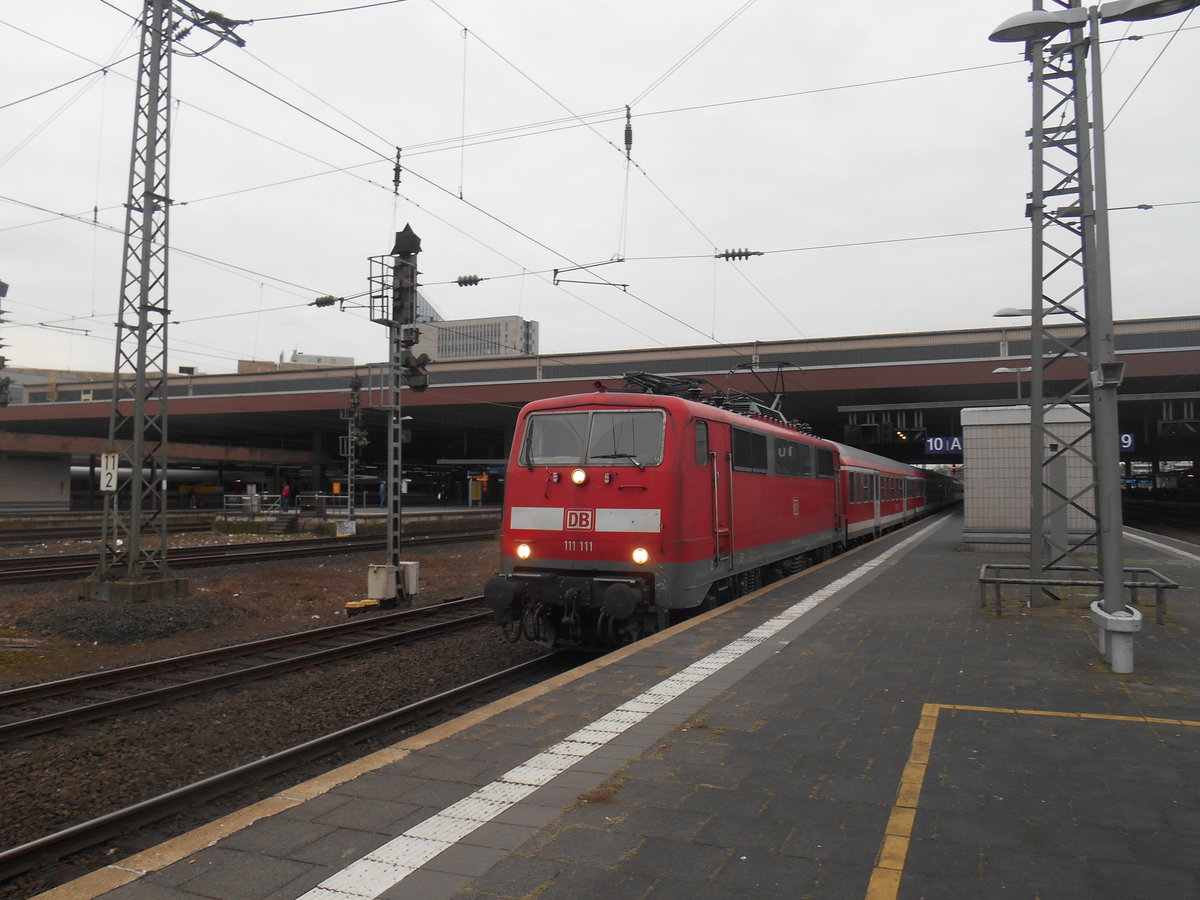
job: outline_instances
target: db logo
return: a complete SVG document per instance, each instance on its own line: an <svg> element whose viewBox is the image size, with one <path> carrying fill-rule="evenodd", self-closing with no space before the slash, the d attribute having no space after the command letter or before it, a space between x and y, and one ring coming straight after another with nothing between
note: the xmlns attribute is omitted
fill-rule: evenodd
<svg viewBox="0 0 1200 900"><path fill-rule="evenodd" d="M583 530L590 531L594 529L595 511L588 509L566 509L566 529L571 530Z"/></svg>

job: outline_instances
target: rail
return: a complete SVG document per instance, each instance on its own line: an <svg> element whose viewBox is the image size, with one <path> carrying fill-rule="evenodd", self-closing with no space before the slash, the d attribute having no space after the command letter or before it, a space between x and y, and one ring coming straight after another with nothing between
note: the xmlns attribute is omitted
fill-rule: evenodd
<svg viewBox="0 0 1200 900"><path fill-rule="evenodd" d="M476 611L482 596L448 601L353 623L349 622L118 669L1 691L0 703L5 709L64 695L79 704L54 712L27 714L19 713L10 721L0 721L0 741L24 738L206 692L239 685L254 680L370 652L491 621L491 610ZM148 681L131 694L97 699L89 693L101 686L108 690L118 685ZM233 667L225 671L211 672L214 663L232 662ZM345 638L328 644L329 638Z"/></svg>
<svg viewBox="0 0 1200 900"><path fill-rule="evenodd" d="M315 553L344 553L381 549L387 541L381 536L362 535L345 537L286 540L249 544L227 544L173 549L167 554L172 568L184 568L252 562L268 562L291 557L307 557ZM85 576L95 569L97 553L71 555L21 556L0 559L0 583L22 583ZM402 536L402 543L407 546L426 545L492 538L495 534L495 526L485 524L472 528L440 531L410 532Z"/></svg>
<svg viewBox="0 0 1200 900"><path fill-rule="evenodd" d="M540 657L403 706L397 709L179 788L75 825L27 843L0 851L0 881L29 871L37 866L50 864L72 853L89 848L148 824L281 773L294 770L314 759L462 703L467 703L514 680L518 681L564 658L563 653L549 653Z"/></svg>
<svg viewBox="0 0 1200 900"><path fill-rule="evenodd" d="M285 512L282 505L283 499L280 494L256 493L252 494L226 494L223 498L223 511L229 514L248 516L275 516ZM310 512L320 515L332 514L345 516L349 514L349 494L305 493L293 494L290 512L294 510ZM372 503L372 491L358 491L355 498L355 511L378 507L378 494Z"/></svg>
<svg viewBox="0 0 1200 900"><path fill-rule="evenodd" d="M1074 574L1093 572L1089 568L1082 566L1067 566L1051 567L1043 570L1048 573L1064 573L1064 577L1021 578L1000 576L996 573L1002 570L1031 571L1028 565L1004 563L987 563L981 567L979 576L980 596L980 608L987 606L987 587L993 585L996 615L1002 616L1002 586L1007 585L1058 587L1083 587L1103 589L1103 581L1095 579L1069 577ZM1139 601L1139 593L1141 589L1155 590L1156 624L1162 624L1166 611L1166 591L1178 589L1180 585L1153 569L1146 567L1132 567L1123 569L1125 576L1124 587L1130 591L1130 600L1136 606ZM1147 579L1137 578L1141 574L1147 575Z"/></svg>

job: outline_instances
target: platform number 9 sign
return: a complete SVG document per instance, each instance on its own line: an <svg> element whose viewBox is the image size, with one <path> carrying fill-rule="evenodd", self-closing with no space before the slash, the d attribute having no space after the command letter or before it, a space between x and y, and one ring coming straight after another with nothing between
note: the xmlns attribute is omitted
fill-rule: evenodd
<svg viewBox="0 0 1200 900"><path fill-rule="evenodd" d="M100 490L106 492L116 492L118 483L118 471L119 453L102 453L100 471Z"/></svg>

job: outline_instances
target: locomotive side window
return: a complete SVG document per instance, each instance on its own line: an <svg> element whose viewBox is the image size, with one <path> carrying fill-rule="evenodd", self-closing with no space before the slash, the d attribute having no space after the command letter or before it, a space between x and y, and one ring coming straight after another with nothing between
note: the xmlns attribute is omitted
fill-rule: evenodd
<svg viewBox="0 0 1200 900"><path fill-rule="evenodd" d="M819 447L815 448L816 456L816 476L820 478L832 478L834 475L833 452Z"/></svg>
<svg viewBox="0 0 1200 900"><path fill-rule="evenodd" d="M660 411L597 411L592 412L536 413L527 418L519 463L526 466L543 465L576 465L584 463L624 466L629 465L641 467L661 464L663 455L665 417Z"/></svg>
<svg viewBox="0 0 1200 900"><path fill-rule="evenodd" d="M768 469L767 438L765 434L734 428L732 432L733 456L733 466L735 470L766 473Z"/></svg>
<svg viewBox="0 0 1200 900"><path fill-rule="evenodd" d="M709 461L709 451L708 428L707 422L701 421L696 421L696 441L695 448L696 454L695 458L698 465L707 465Z"/></svg>
<svg viewBox="0 0 1200 900"><path fill-rule="evenodd" d="M591 464L634 465L641 467L660 464L662 460L664 439L664 415L656 411L622 411L616 412L598 411L591 413L591 426L586 461Z"/></svg>

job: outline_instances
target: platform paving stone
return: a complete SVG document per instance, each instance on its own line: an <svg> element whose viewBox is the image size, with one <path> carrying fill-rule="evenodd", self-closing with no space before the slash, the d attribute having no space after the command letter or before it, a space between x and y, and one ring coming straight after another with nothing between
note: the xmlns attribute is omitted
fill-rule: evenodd
<svg viewBox="0 0 1200 900"><path fill-rule="evenodd" d="M473 881L465 893L476 896L527 897L536 895L538 891L553 881L570 865L562 860L553 860L519 854L510 854Z"/></svg>
<svg viewBox="0 0 1200 900"><path fill-rule="evenodd" d="M294 821L273 823L270 827L255 827L256 823L228 837L221 845L227 849L251 852L258 852L285 856L301 848L306 847L317 841L341 833L334 826L309 822Z"/></svg>
<svg viewBox="0 0 1200 900"><path fill-rule="evenodd" d="M604 829L585 827L568 827L560 831L535 851L541 857L597 867L608 867L617 865L622 859L631 855L645 840L639 833L621 833Z"/></svg>
<svg viewBox="0 0 1200 900"><path fill-rule="evenodd" d="M551 883L537 895L538 900L579 900L583 898L640 898L648 893L655 881L652 877L617 869L606 869L582 865L567 868Z"/></svg>
<svg viewBox="0 0 1200 900"><path fill-rule="evenodd" d="M176 882L175 886L214 900L243 900L248 897L265 897L305 875L320 871L319 867L304 864L297 861L261 855L252 856L253 865L242 864L240 860L229 858L237 851L228 851L217 848L209 848L187 862L177 863L175 867L182 867L184 876L190 868L190 876Z"/></svg>
<svg viewBox="0 0 1200 900"><path fill-rule="evenodd" d="M623 864L624 870L641 873L659 878L689 879L700 882L711 881L725 864L730 854L727 849L699 844L688 841L659 838L648 838Z"/></svg>
<svg viewBox="0 0 1200 900"><path fill-rule="evenodd" d="M817 861L747 850L740 853L735 849L729 861L716 876L716 884L743 892L743 896L756 897L811 897L822 871L822 864ZM865 875L861 880L863 890L857 896L862 896L866 886Z"/></svg>
<svg viewBox="0 0 1200 900"><path fill-rule="evenodd" d="M394 826L420 809L420 805L409 802L399 802L359 797L353 803L340 805L317 816L312 821L339 827L385 834L391 832Z"/></svg>
<svg viewBox="0 0 1200 900"><path fill-rule="evenodd" d="M424 900L444 900L458 895L462 889L472 882L473 876L434 871L420 870L409 876L402 883L380 894L381 900L409 900L418 896Z"/></svg>
<svg viewBox="0 0 1200 900"><path fill-rule="evenodd" d="M672 879L661 878L654 883L644 900L745 900L745 894L737 890L713 884L698 884L694 881L680 881Z"/></svg>
<svg viewBox="0 0 1200 900"><path fill-rule="evenodd" d="M290 852L290 858L327 867L334 871L345 866L375 849L389 839L390 835L340 828L325 836L315 840ZM264 830L265 835L269 840L270 830Z"/></svg>

